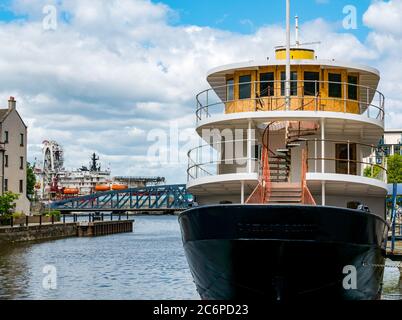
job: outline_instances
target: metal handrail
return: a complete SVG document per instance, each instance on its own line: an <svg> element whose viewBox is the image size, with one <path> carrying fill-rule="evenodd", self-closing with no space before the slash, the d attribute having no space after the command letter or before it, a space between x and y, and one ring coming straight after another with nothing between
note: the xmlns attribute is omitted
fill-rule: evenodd
<svg viewBox="0 0 402 320"><path fill-rule="evenodd" d="M315 108L317 112L320 109L318 105L318 101L338 101L346 103L358 103L360 114L364 114L367 110L368 118L372 118L369 113L369 108L372 107L377 109L379 114L374 118L383 120L385 115L384 109L385 101L385 97L380 91L368 86L353 84L345 82L322 81L304 80L292 80L291 84L297 83L296 84L297 95L291 97L292 100L298 100L307 98L311 98L317 102ZM202 120L202 114L203 110L210 118L209 108L228 103L240 101L254 101L256 104L262 100L268 98L274 101L277 100L282 100L286 97L282 95L269 95L270 91L271 91L269 86L267 91L268 95L261 96L259 92L259 84L273 84L274 93L281 89L276 85L284 83L286 82L282 80L277 80L273 81L256 81L241 83L237 83L228 85L216 86L202 91L196 95L196 100L197 104L196 113L197 121ZM241 85L250 85L251 89L250 98L244 99L236 99L228 100L219 98L217 91L220 89L226 89ZM326 97L324 98L320 96L321 88L323 84L336 84L342 86L343 96L339 98L333 97ZM311 95L304 95L304 83L311 83L315 84L315 94L311 92ZM359 91L356 99L350 99L347 95L347 87L356 87ZM210 103L210 98L212 94L218 97L218 101ZM377 95L379 98L379 102L377 106L373 101ZM366 91L365 94L366 100L362 99L361 94L362 90ZM201 103L201 96L205 95L205 103ZM302 95L299 95L299 89L303 89ZM258 108L256 108L255 112L258 112ZM302 82L302 86L298 84ZM344 113L347 113L345 108ZM309 104L313 102L310 100Z"/></svg>
<svg viewBox="0 0 402 320"><path fill-rule="evenodd" d="M321 141L328 142L336 143L353 144L369 147L374 149L375 150L382 150L382 148L376 145L362 143L360 142L356 142L352 140L344 140L326 139L317 138L311 139L306 139L308 138L302 140L308 143L313 142L323 142Z"/></svg>
<svg viewBox="0 0 402 320"><path fill-rule="evenodd" d="M316 160L333 161L346 162L360 164L364 164L369 165L374 167L378 167L387 173L388 171L386 168L378 164L362 161L348 159L332 158L324 157L326 158L318 157L310 157L306 159L309 161Z"/></svg>
<svg viewBox="0 0 402 320"><path fill-rule="evenodd" d="M212 161L211 161L200 163L194 163L194 165L189 166L187 170L187 174L189 179L190 177L193 181L194 180L198 178L198 174L197 173L195 177L191 172L193 169L199 169L205 172L209 176L211 176L220 175L211 173L203 168L203 166L210 165L214 164L219 165L226 162L245 161L252 161L258 164L258 171L259 169L259 165L261 161L261 160L257 158L252 158L242 157L240 158L235 158ZM255 171L252 172L255 173Z"/></svg>
<svg viewBox="0 0 402 320"><path fill-rule="evenodd" d="M200 145L191 149L187 152L187 156L191 159L191 158L190 154L194 151L198 149L201 149L207 147L212 147L216 145L226 144L227 143L242 142L246 142L250 139L235 139L233 140L222 140L214 141L210 144L206 144ZM251 139L250 141L258 142L257 141L259 140L255 139Z"/></svg>
<svg viewBox="0 0 402 320"><path fill-rule="evenodd" d="M367 178L370 178L378 180L385 182L387 182L387 176L388 172L387 168L382 166L378 164L362 161L347 159L329 158L315 157L311 157L306 160L309 161L325 161L340 162L347 163L348 167L347 172L342 174L348 175L352 175L355 176L364 177L363 171L359 174L357 170L356 169L356 174L352 174L350 169L350 165L351 163L364 165L371 166L371 174L372 176ZM374 176L374 171L373 171L375 167L377 167L381 170L379 175L378 176ZM322 173L318 170L316 169L314 170L308 170L309 173ZM328 170L324 170L324 173L330 173L341 174L343 173L332 172L328 172Z"/></svg>
<svg viewBox="0 0 402 320"><path fill-rule="evenodd" d="M305 149L303 149L302 154L302 173L301 180L302 196L302 200L303 204L314 205L316 205L316 202L309 189L307 183L308 160L308 151Z"/></svg>
<svg viewBox="0 0 402 320"><path fill-rule="evenodd" d="M314 143L313 151L314 157L309 157L307 161L314 161L314 170L309 170L309 172L318 172L318 161L337 161L347 163L348 167L348 171L347 174L350 174L350 164L353 163L371 166L373 172L375 166L379 167L383 173L385 173L384 177L380 178L381 179L386 180L386 176L388 172L387 168L375 163L369 163L369 162L350 159L350 153L348 152L347 158L341 159L340 158L322 157L318 156L318 142L331 143L341 143L349 145L354 145L368 147L372 149L372 152L376 150L381 150L381 148L377 146L353 141L349 140L345 140L325 139L313 138L315 139L306 139L302 140L306 143L308 151L310 148L310 144ZM365 158L371 158L370 156ZM363 174L359 174L360 177Z"/></svg>

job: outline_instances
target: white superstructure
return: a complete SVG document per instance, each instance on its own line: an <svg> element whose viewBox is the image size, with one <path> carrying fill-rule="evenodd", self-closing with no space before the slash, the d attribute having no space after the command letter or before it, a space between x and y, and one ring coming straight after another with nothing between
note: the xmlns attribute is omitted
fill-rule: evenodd
<svg viewBox="0 0 402 320"><path fill-rule="evenodd" d="M313 50L297 47L291 49L289 102L286 98L286 57L284 49L278 49L274 60L239 63L218 67L208 73L207 80L212 87L197 95L197 131L202 141L199 146L189 151L188 190L196 196L199 204L232 202L245 203L262 179L262 146L267 144L269 151L269 181L273 189L292 187L305 182L316 204L344 207L356 207L357 203L363 203L379 215L384 215L384 200L387 190L385 160L380 166L380 172L374 179L364 175L365 169L375 165L369 160L384 133L384 96L376 90L380 79L379 71L373 68L350 63L317 59ZM271 196L271 202L282 203L278 192ZM290 200L284 196L283 203Z"/></svg>

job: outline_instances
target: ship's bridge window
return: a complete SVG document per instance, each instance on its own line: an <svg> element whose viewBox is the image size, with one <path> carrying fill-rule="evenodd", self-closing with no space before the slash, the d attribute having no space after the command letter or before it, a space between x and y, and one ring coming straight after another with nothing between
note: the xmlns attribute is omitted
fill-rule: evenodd
<svg viewBox="0 0 402 320"><path fill-rule="evenodd" d="M341 74L328 73L329 89L329 97L336 98L342 98L342 88L341 81L342 79Z"/></svg>
<svg viewBox="0 0 402 320"><path fill-rule="evenodd" d="M291 96L297 96L297 73L296 71L292 71L290 81L291 79ZM286 72L281 72L281 95L284 96L285 96L286 78Z"/></svg>
<svg viewBox="0 0 402 320"><path fill-rule="evenodd" d="M356 76L348 76L348 99L353 100L357 100L358 98L358 90L357 86L358 84L358 77Z"/></svg>
<svg viewBox="0 0 402 320"><path fill-rule="evenodd" d="M231 101L234 100L234 81L233 79L229 79L229 81L228 79L226 83L227 85L227 101Z"/></svg>
<svg viewBox="0 0 402 320"><path fill-rule="evenodd" d="M250 99L251 97L251 75L245 75L239 77L239 99Z"/></svg>
<svg viewBox="0 0 402 320"><path fill-rule="evenodd" d="M274 73L272 72L270 73L261 73L260 76L260 95L261 97L274 96Z"/></svg>
<svg viewBox="0 0 402 320"><path fill-rule="evenodd" d="M319 91L319 72L304 72L304 95L307 96L316 96Z"/></svg>

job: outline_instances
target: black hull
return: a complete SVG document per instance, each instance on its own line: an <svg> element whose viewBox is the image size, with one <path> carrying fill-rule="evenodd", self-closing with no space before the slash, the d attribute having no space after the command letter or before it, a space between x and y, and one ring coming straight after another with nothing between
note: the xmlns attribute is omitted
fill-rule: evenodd
<svg viewBox="0 0 402 320"><path fill-rule="evenodd" d="M255 299L276 300L330 299L341 300L372 300L380 297L384 269L375 265L384 264L385 251L383 245L387 227L385 221L374 215L354 210L330 207L307 206L235 205L221 205L196 208L185 212L179 217L186 256L201 299L212 300ZM351 283L345 279L351 270L345 266L354 266L356 271L357 289L345 289L344 282Z"/></svg>

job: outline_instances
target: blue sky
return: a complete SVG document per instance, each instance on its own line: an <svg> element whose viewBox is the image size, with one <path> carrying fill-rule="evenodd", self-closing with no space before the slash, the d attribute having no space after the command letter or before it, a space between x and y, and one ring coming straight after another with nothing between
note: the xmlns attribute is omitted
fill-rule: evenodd
<svg viewBox="0 0 402 320"><path fill-rule="evenodd" d="M171 21L172 25L190 25L207 26L245 34L253 33L261 26L273 24L283 24L285 12L285 0L217 0L165 0L161 1L152 1L155 3L163 3L167 5L175 11ZM369 31L362 23L362 16L372 1L370 0L291 0L292 17L297 14L300 16L300 22L311 20L321 17L330 22L339 23L344 18L343 9L346 5L353 4L357 9L358 19L358 30L347 30L363 40ZM15 15L10 8L11 0L2 0L0 6L0 21L8 22L17 19L26 19L26 16ZM339 28L339 32L347 32L341 28Z"/></svg>
<svg viewBox="0 0 402 320"><path fill-rule="evenodd" d="M185 24L194 24L202 26L208 26L243 33L252 33L259 27L270 24L283 24L285 15L285 0L251 0L247 1L237 0L164 0L163 2L179 13L180 17L176 23ZM362 25L362 16L370 4L372 0L291 0L291 6L292 16L299 15L302 22L321 17L327 20L335 23L344 20L343 9L346 5L354 5L357 9L359 20L358 24L358 29L351 32L360 38L364 38L369 30Z"/></svg>
<svg viewBox="0 0 402 320"><path fill-rule="evenodd" d="M14 13L10 8L12 0L1 0L0 5L0 21L6 22L15 21L13 20L27 19L27 16L23 15L19 15Z"/></svg>

